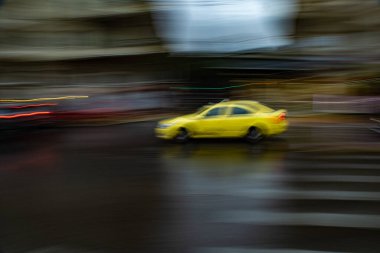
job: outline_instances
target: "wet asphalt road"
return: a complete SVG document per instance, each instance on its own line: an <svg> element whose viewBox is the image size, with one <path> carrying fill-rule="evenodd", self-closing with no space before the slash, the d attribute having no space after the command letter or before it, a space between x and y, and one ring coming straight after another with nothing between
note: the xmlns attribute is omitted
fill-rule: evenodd
<svg viewBox="0 0 380 253"><path fill-rule="evenodd" d="M8 253L21 252L39 253L84 252L121 252L238 253L262 252L268 253L353 252L380 252L380 155L379 145L380 137L361 127L332 125L322 126L294 126L280 138L272 138L255 145L251 145L239 140L212 140L194 141L184 145L163 142L155 139L152 130L154 123L134 123L116 126L35 130L24 132L2 133L0 137L0 252Z"/></svg>

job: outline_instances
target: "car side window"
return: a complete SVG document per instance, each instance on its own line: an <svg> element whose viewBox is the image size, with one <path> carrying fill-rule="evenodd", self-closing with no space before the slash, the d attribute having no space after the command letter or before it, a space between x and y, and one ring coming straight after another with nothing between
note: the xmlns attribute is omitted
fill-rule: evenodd
<svg viewBox="0 0 380 253"><path fill-rule="evenodd" d="M224 107L220 107L212 109L206 113L205 117L214 117L222 115L225 113L225 109L227 108Z"/></svg>
<svg viewBox="0 0 380 253"><path fill-rule="evenodd" d="M251 114L251 112L243 108L237 107L233 107L231 112L231 116L242 116Z"/></svg>

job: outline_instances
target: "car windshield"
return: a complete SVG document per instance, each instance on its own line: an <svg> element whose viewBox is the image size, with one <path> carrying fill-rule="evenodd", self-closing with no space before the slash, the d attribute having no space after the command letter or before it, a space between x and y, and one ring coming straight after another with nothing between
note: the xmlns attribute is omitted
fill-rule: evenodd
<svg viewBox="0 0 380 253"><path fill-rule="evenodd" d="M199 114L203 112L211 106L207 105L205 106L203 106L196 111L195 114Z"/></svg>

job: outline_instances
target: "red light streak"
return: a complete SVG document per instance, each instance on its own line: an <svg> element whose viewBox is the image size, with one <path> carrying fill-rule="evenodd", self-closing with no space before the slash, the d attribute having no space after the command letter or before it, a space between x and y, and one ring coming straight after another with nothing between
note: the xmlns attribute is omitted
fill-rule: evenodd
<svg viewBox="0 0 380 253"><path fill-rule="evenodd" d="M6 115L0 115L0 119L11 119L23 117L27 117L39 115L45 115L53 113L48 111L47 111L44 111L40 112L36 112L20 114Z"/></svg>

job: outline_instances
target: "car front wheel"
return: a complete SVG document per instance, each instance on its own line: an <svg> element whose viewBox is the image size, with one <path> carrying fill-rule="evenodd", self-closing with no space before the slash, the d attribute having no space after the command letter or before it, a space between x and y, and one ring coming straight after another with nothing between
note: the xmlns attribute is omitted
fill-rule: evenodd
<svg viewBox="0 0 380 253"><path fill-rule="evenodd" d="M190 137L189 133L186 129L182 128L180 129L179 129L178 133L175 137L174 140L179 143L184 143L188 141Z"/></svg>

